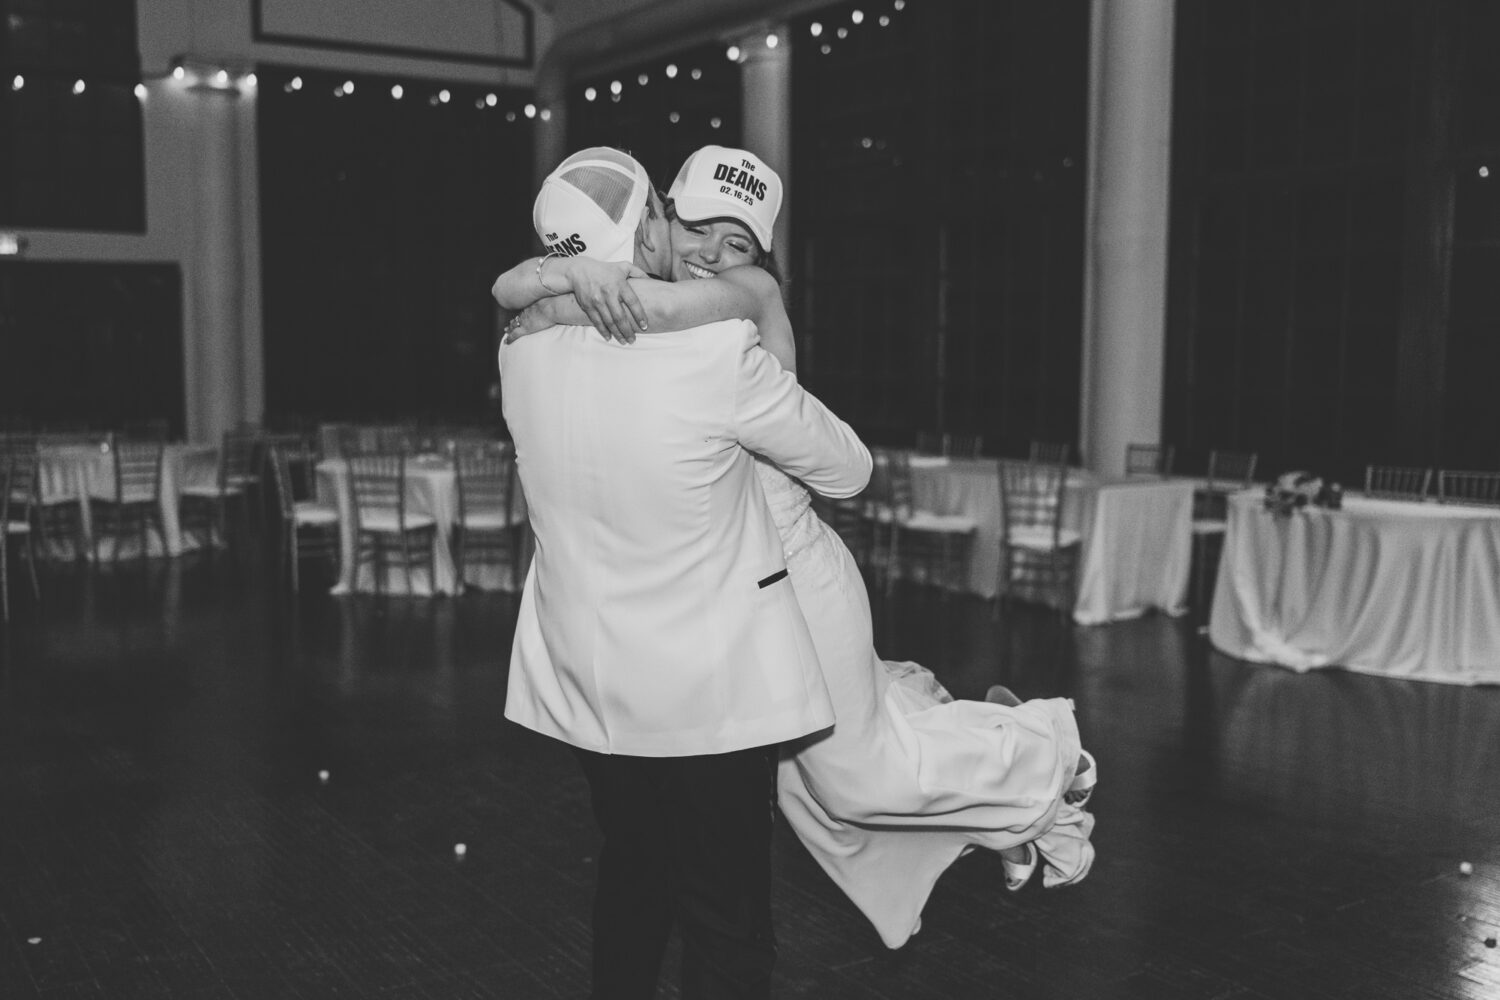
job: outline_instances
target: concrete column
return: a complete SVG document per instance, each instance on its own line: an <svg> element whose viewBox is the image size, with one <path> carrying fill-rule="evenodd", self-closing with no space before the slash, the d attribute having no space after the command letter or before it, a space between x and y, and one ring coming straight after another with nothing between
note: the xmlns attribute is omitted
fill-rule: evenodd
<svg viewBox="0 0 1500 1000"><path fill-rule="evenodd" d="M739 43L742 53L742 93L743 147L756 154L781 176L785 192L782 207L773 230L774 250L784 269L790 265L789 249L792 190L790 174L791 162L791 121L792 77L791 34L784 25L774 25L745 36Z"/></svg>
<svg viewBox="0 0 1500 1000"><path fill-rule="evenodd" d="M1123 473L1125 446L1131 442L1157 442L1161 433L1165 338L1174 0L1093 0L1084 328L1080 432L1083 456L1090 469L1109 476Z"/></svg>
<svg viewBox="0 0 1500 1000"><path fill-rule="evenodd" d="M185 353L187 437L192 441L215 442L245 416L246 396L244 317L243 235L241 221L239 117L240 94L235 88L193 87L197 102L198 149L194 196L193 235L194 257L190 271L193 322L185 331Z"/></svg>

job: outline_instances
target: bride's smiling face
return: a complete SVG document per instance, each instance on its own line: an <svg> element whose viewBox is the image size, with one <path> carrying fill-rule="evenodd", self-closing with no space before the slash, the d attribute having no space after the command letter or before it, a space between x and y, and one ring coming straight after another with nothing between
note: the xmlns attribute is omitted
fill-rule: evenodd
<svg viewBox="0 0 1500 1000"><path fill-rule="evenodd" d="M671 225L672 244L674 255L673 281L711 277L731 267L748 264L755 264L758 258L758 245L745 226L732 220L718 220L703 222L689 222L674 218Z"/></svg>

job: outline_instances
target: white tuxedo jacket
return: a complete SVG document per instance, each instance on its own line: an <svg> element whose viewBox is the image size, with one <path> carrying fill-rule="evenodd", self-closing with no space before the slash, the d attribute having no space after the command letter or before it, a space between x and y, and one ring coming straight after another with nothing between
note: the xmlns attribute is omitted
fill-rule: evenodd
<svg viewBox="0 0 1500 1000"><path fill-rule="evenodd" d="M807 392L762 348L752 323L735 319L676 333L644 335L628 346L606 341L592 327L556 327L501 347L502 400L536 541L536 553L524 586L512 652L505 716L524 726L591 751L642 756L715 754L792 739L831 726L834 716L813 646L787 574L780 541L753 468L752 449L826 496L848 497L865 488L872 466L869 452L850 428Z"/></svg>

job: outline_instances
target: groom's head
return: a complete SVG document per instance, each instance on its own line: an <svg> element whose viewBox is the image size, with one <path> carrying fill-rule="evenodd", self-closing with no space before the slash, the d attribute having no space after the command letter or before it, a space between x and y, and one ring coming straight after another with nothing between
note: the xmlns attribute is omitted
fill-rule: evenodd
<svg viewBox="0 0 1500 1000"><path fill-rule="evenodd" d="M670 275L670 229L660 199L642 165L627 153L608 147L592 147L570 155L544 180L533 208L533 225L548 251L568 256L582 255L603 261L620 262L632 261L651 274Z"/></svg>

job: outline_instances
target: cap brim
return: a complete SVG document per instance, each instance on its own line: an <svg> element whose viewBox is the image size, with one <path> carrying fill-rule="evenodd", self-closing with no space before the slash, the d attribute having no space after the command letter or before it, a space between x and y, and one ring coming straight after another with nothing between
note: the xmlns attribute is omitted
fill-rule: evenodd
<svg viewBox="0 0 1500 1000"><path fill-rule="evenodd" d="M718 198L707 198L691 196L678 196L673 199L674 210L679 218L691 222L704 222L714 219L731 219L744 225L755 238L763 250L769 252L772 248L772 233L767 230L747 211L740 210L735 203Z"/></svg>

